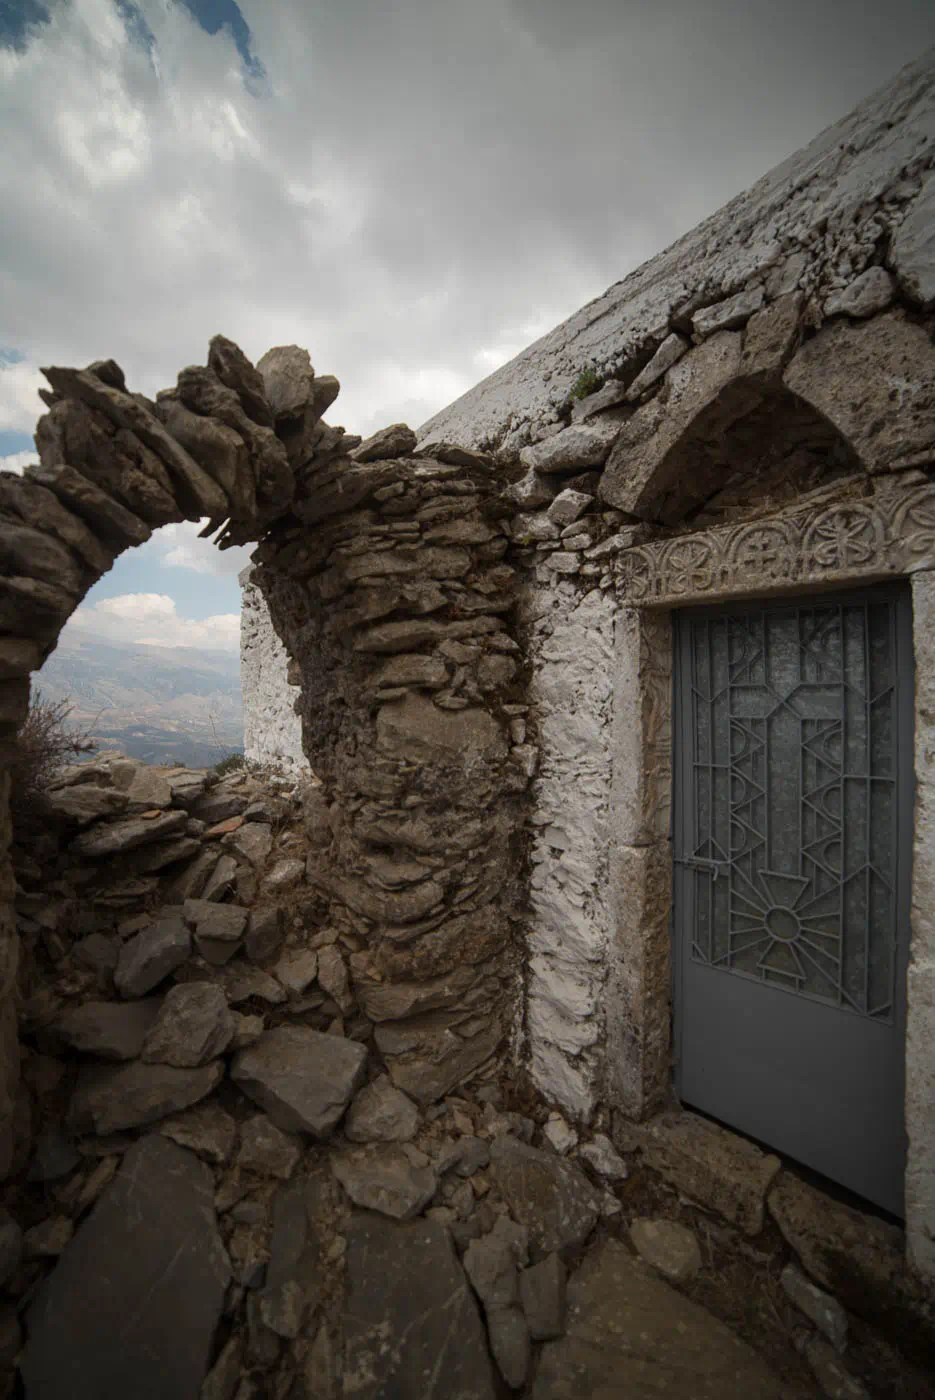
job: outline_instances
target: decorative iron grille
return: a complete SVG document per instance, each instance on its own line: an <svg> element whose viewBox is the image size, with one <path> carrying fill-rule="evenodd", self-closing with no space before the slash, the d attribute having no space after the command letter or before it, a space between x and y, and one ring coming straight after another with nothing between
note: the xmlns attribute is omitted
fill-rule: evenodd
<svg viewBox="0 0 935 1400"><path fill-rule="evenodd" d="M884 597L877 600L751 610L741 615L683 616L691 709L689 810L685 824L687 866L693 880L691 957L716 969L750 977L884 1021L893 1017L897 930L896 600Z"/></svg>

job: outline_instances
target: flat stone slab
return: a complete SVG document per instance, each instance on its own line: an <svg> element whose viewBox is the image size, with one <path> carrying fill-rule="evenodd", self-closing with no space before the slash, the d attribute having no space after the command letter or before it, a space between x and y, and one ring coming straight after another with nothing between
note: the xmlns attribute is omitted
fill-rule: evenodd
<svg viewBox="0 0 935 1400"><path fill-rule="evenodd" d="M190 1107L204 1098L216 1088L224 1074L224 1062L219 1060L197 1068L180 1068L159 1064L146 1064L138 1061L112 1066L89 1065L80 1071L68 1110L69 1127L77 1133L92 1132L100 1136L145 1126Z"/></svg>
<svg viewBox="0 0 935 1400"><path fill-rule="evenodd" d="M590 1254L568 1285L569 1315L565 1337L544 1345L531 1395L532 1400L617 1400L657 1400L664 1395L669 1400L781 1400L783 1386L753 1349L707 1311L679 1294L617 1240L607 1240Z"/></svg>
<svg viewBox="0 0 935 1400"><path fill-rule="evenodd" d="M146 1036L156 1020L161 1004L161 998L155 997L128 1003L88 1002L65 1012L54 1021L51 1030L73 1049L107 1060L120 1061L130 1060L139 1056Z"/></svg>
<svg viewBox="0 0 935 1400"><path fill-rule="evenodd" d="M413 1166L402 1149L391 1143L376 1143L335 1150L331 1153L331 1169L355 1204L401 1220L408 1220L423 1210L434 1196L439 1181L431 1166L419 1167Z"/></svg>
<svg viewBox="0 0 935 1400"><path fill-rule="evenodd" d="M148 1136L130 1148L117 1175L67 1248L27 1314L29 1340L21 1367L29 1400L171 1400L196 1400L205 1374L229 1276L228 1260L217 1230L213 1201L214 1185L210 1171L190 1153L158 1136Z"/></svg>
<svg viewBox="0 0 935 1400"><path fill-rule="evenodd" d="M370 1214L354 1215L347 1233L347 1298L345 1322L344 1400L495 1400L493 1373L477 1304L456 1256L446 1228L429 1220L395 1223Z"/></svg>

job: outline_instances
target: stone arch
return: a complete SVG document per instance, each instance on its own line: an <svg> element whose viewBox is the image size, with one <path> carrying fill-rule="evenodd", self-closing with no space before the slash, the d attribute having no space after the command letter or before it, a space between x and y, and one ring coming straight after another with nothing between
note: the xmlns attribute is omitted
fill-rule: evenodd
<svg viewBox="0 0 935 1400"><path fill-rule="evenodd" d="M116 556L172 521L205 519L220 548L258 541L256 577L277 629L303 676L303 746L323 784L306 820L321 858L314 876L351 965L343 990L377 1026L376 1044L396 1082L425 1102L443 1093L492 1061L505 1037L516 979L509 915L516 877L521 795L531 776L528 748L510 742L511 703L521 698L517 645L509 631L513 571L502 562L507 543L490 460L452 447L417 456L414 433L400 424L364 444L322 420L340 387L331 376L316 376L304 349L278 346L254 367L233 342L216 335L205 366L188 367L154 401L128 391L122 370L110 359L81 370L50 367L36 439L41 465L0 477L0 759L7 764L29 701L29 676L50 654L67 619ZM7 766L0 773L0 1176L8 1170L17 1072L15 992L17 964Z"/></svg>
<svg viewBox="0 0 935 1400"><path fill-rule="evenodd" d="M859 324L839 318L804 341L799 296L782 297L752 319L744 332L719 332L689 352L668 372L662 392L639 407L620 433L608 461L601 490L605 501L642 520L670 527L717 523L707 510L720 493L729 493L722 504L738 511L744 498L778 507L792 503L796 496L846 475L898 470L932 461L931 421L935 406L935 366L929 330L900 309Z"/></svg>

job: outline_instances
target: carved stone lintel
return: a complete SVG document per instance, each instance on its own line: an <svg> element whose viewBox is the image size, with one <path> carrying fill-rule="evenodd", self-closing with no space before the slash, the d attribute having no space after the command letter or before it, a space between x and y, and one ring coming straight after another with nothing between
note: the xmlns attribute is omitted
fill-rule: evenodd
<svg viewBox="0 0 935 1400"><path fill-rule="evenodd" d="M621 600L632 606L651 606L704 600L863 579L887 578L935 568L935 485L926 484L906 492L887 494L869 500L847 501L633 547L619 557Z"/></svg>

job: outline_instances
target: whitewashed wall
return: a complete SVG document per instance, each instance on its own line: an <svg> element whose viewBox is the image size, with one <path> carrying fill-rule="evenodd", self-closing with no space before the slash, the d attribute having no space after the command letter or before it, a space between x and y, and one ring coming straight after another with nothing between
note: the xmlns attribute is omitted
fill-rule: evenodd
<svg viewBox="0 0 935 1400"><path fill-rule="evenodd" d="M252 570L247 567L239 576L242 592L241 631L241 678L245 729L244 736L245 755L248 760L264 765L275 765L297 775L309 772L309 766L302 750L301 723L293 708L298 694L298 689L288 683L288 654L274 630L263 594L250 582Z"/></svg>

